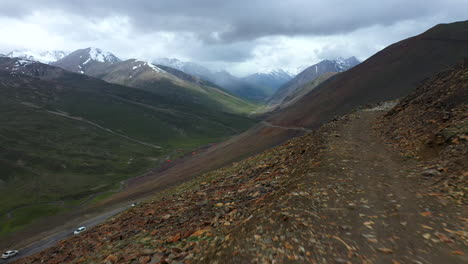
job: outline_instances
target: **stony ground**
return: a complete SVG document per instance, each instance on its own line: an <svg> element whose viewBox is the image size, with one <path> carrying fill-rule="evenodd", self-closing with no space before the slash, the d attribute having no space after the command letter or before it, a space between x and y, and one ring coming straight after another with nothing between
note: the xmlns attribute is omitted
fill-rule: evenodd
<svg viewBox="0 0 468 264"><path fill-rule="evenodd" d="M372 124L384 112L369 112L361 111L326 125L318 131L295 139L261 154L200 177L194 181L162 193L152 201L142 204L83 234L64 241L46 251L18 261L19 263L247 263L466 263L468 250L466 226L468 219L466 207L431 191L420 174L423 170L417 160L404 157L385 145L372 128Z"/></svg>
<svg viewBox="0 0 468 264"><path fill-rule="evenodd" d="M405 159L384 145L371 129L372 125L379 113L371 112L361 112L351 116L349 122L337 122L338 127L327 136L325 147L322 151L320 166L306 166L300 170L299 178L266 206L260 209L248 222L226 232L231 235L227 241L208 247L208 254L200 255L199 260L208 263L394 263L466 263L467 241L466 224L468 220L466 208L429 191L420 174L422 169L415 160Z"/></svg>
<svg viewBox="0 0 468 264"><path fill-rule="evenodd" d="M414 92L406 97L397 105L380 119L375 125L383 140L405 156L418 159L426 165L424 176L436 192L442 193L460 204L468 205L468 66L458 65L433 76L420 85Z"/></svg>

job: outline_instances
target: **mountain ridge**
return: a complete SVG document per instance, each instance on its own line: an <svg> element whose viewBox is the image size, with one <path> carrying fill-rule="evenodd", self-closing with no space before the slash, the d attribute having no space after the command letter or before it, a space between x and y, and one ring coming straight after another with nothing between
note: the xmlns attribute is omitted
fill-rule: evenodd
<svg viewBox="0 0 468 264"><path fill-rule="evenodd" d="M304 85L314 80L323 74L337 72L342 72L350 69L360 63L354 56L345 59L343 58L339 58L331 60L323 60L318 63L308 67L304 70L298 74L292 79L280 87L272 97L268 101L270 105L280 105L286 97L290 96L295 93L301 93L297 91Z"/></svg>

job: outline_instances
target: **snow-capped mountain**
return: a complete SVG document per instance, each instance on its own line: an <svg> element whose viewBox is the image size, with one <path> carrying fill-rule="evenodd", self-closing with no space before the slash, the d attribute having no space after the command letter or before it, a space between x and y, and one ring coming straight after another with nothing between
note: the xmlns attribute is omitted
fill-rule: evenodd
<svg viewBox="0 0 468 264"><path fill-rule="evenodd" d="M93 76L94 74L92 72L97 70L97 69L122 61L112 53L101 50L101 49L89 47L90 48L76 50L63 58L51 64L62 68L71 71L89 75Z"/></svg>
<svg viewBox="0 0 468 264"><path fill-rule="evenodd" d="M46 51L38 52L30 50L15 50L5 55L8 57L15 58L15 57L34 61L39 61L39 62L48 64L59 60L63 58L69 54L69 52L56 50L50 51Z"/></svg>
<svg viewBox="0 0 468 264"><path fill-rule="evenodd" d="M243 78L243 80L251 84L256 85L263 87L269 87L273 92L285 83L292 79L294 76L282 69L277 69L267 72L261 72L253 74Z"/></svg>
<svg viewBox="0 0 468 264"><path fill-rule="evenodd" d="M103 51L100 49L91 47L86 49L85 48L85 52L89 55L89 59L94 60L100 62L109 63L113 63L121 61L119 58L118 58L113 54L109 52Z"/></svg>
<svg viewBox="0 0 468 264"><path fill-rule="evenodd" d="M360 63L354 56L346 59L342 58L331 59L329 60L324 60L307 68L300 73L277 90L270 100L270 104L274 105L279 104L289 95L296 92L296 90L301 88L304 85L316 79L322 75L326 73L338 72L342 72L347 70L355 66Z"/></svg>

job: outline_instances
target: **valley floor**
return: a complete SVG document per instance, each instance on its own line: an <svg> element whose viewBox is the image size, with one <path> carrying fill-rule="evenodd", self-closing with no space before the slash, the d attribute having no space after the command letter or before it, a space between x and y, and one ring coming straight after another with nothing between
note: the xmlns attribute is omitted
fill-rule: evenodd
<svg viewBox="0 0 468 264"><path fill-rule="evenodd" d="M323 127L318 131L293 139L282 145L240 162L204 175L191 182L161 193L153 200L131 209L80 236L66 240L43 252L20 260L16 263L250 263L466 263L468 251L467 230L468 212L466 206L455 202L442 193L435 193L421 175L423 169L415 159L403 157L385 145L372 129L372 124L383 111L359 111Z"/></svg>

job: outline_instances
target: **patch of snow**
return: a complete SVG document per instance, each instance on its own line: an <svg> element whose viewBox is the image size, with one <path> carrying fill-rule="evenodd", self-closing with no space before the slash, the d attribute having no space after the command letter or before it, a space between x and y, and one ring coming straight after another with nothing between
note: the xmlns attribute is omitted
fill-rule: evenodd
<svg viewBox="0 0 468 264"><path fill-rule="evenodd" d="M147 62L145 62L145 65L149 66L150 68L159 73L165 72L163 70L152 64Z"/></svg>
<svg viewBox="0 0 468 264"><path fill-rule="evenodd" d="M83 64L83 65L88 63L91 59L92 58L88 58Z"/></svg>
<svg viewBox="0 0 468 264"><path fill-rule="evenodd" d="M90 58L94 60L99 62L114 63L120 61L116 56L109 52L102 51L101 49L95 48L88 48L89 50L89 54Z"/></svg>
<svg viewBox="0 0 468 264"><path fill-rule="evenodd" d="M18 67L24 67L33 63L35 63L35 61L26 59L17 59L14 64L16 67L11 70L18 70L17 66Z"/></svg>

